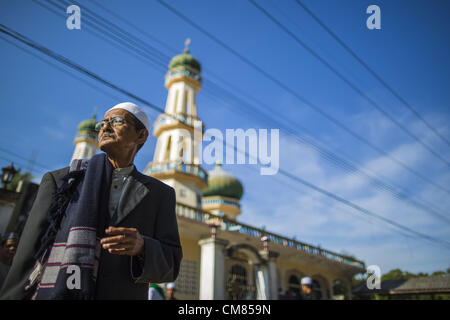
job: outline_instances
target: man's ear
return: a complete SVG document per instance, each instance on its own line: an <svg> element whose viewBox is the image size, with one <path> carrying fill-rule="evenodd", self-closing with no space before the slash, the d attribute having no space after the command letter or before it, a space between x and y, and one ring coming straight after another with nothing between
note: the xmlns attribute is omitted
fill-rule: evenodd
<svg viewBox="0 0 450 320"><path fill-rule="evenodd" d="M137 144L141 144L145 142L146 142L146 141L148 137L149 133L147 129L143 129L139 134L137 142L139 143Z"/></svg>

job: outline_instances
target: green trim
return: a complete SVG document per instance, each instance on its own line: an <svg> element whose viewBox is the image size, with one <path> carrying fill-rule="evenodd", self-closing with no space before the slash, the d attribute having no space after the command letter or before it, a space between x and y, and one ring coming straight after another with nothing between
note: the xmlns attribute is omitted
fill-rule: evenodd
<svg viewBox="0 0 450 320"><path fill-rule="evenodd" d="M193 69L198 70L198 72L201 72L201 66L199 62L192 56L187 52L186 51L182 54L178 55L173 58L172 59L169 64L169 69L172 69L181 66L185 67L186 66L187 66Z"/></svg>

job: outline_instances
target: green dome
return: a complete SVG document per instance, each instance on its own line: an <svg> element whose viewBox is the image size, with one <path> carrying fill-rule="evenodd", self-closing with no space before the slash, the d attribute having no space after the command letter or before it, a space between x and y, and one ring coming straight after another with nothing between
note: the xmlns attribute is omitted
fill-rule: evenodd
<svg viewBox="0 0 450 320"><path fill-rule="evenodd" d="M187 67L197 70L199 73L201 70L201 66L199 62L192 56L189 54L189 50L185 49L183 54L178 55L173 58L172 59L169 64L169 69L175 68L180 66Z"/></svg>
<svg viewBox="0 0 450 320"><path fill-rule="evenodd" d="M96 122L96 115L94 115L93 118L86 120L81 122L78 127L78 131L96 132L95 128Z"/></svg>
<svg viewBox="0 0 450 320"><path fill-rule="evenodd" d="M242 197L243 193L243 187L239 180L232 175L221 168L220 164L217 164L214 169L208 172L208 188L203 191L203 196L221 196L233 198L238 200Z"/></svg>

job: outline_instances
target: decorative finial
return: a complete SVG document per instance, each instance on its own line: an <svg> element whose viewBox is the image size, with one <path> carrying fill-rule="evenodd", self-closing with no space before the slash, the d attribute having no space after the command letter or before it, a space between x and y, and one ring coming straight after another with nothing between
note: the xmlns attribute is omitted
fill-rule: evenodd
<svg viewBox="0 0 450 320"><path fill-rule="evenodd" d="M96 107L95 105L94 108L93 107L94 111L92 118L92 119L96 120L96 116L98 109L97 105Z"/></svg>
<svg viewBox="0 0 450 320"><path fill-rule="evenodd" d="M188 47L191 42L191 39L189 38L188 37L185 41L185 46L184 53L189 53L189 49Z"/></svg>

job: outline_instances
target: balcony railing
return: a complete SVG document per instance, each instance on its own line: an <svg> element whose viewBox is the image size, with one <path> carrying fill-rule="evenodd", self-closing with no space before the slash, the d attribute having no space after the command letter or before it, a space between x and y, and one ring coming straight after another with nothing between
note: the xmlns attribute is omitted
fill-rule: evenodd
<svg viewBox="0 0 450 320"><path fill-rule="evenodd" d="M211 213L179 203L176 204L176 215L204 223L208 223L210 221L220 221L223 228L229 231L233 231L254 237L259 239L264 236L268 237L270 242L279 244L288 247L294 248L298 250L321 256L342 263L358 267L359 268L365 269L365 265L364 262L317 247L288 238L254 227L228 219L224 217L219 217Z"/></svg>
<svg viewBox="0 0 450 320"><path fill-rule="evenodd" d="M162 116L160 116L154 124L154 132L158 131L159 126L173 125L177 123L182 123L187 126L192 128L197 129L201 128L203 134L205 127L205 126L199 118L194 116L181 114L170 114L166 113Z"/></svg>
<svg viewBox="0 0 450 320"><path fill-rule="evenodd" d="M160 163L150 163L144 171L144 174L148 174L169 171L173 171L186 173L198 176L207 183L207 178L208 174L201 166L193 164L187 164L180 162L164 162Z"/></svg>

